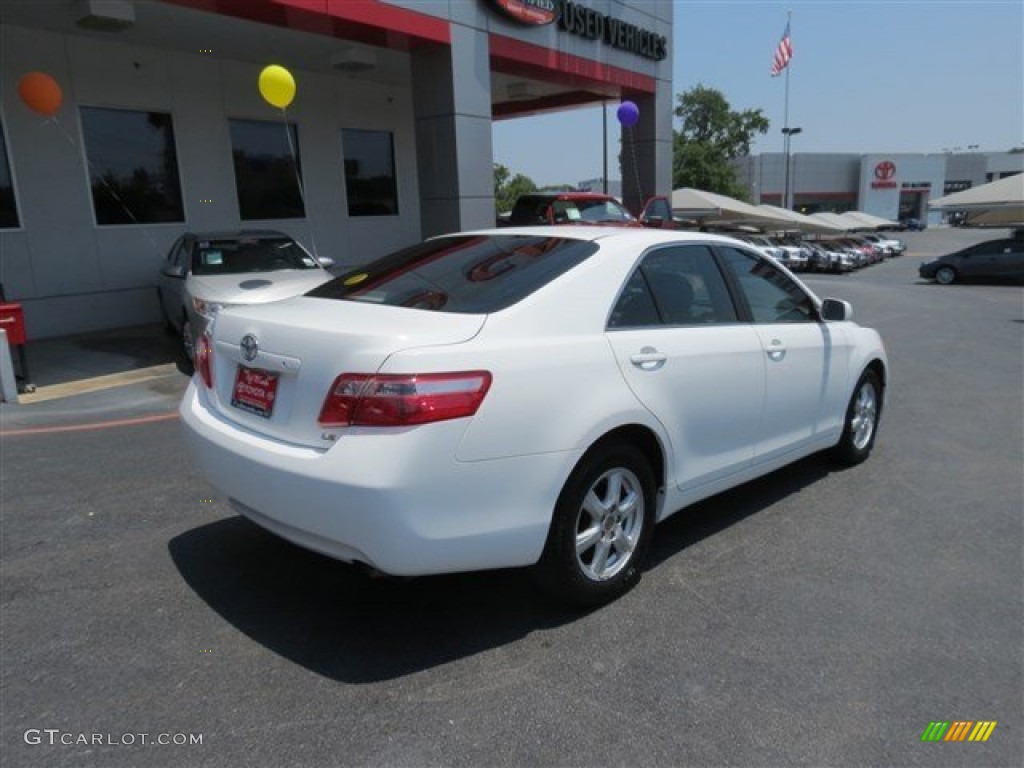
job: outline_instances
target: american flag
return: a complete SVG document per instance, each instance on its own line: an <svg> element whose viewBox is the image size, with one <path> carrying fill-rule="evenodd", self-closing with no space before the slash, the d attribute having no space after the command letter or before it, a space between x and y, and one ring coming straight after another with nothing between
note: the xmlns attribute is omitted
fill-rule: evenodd
<svg viewBox="0 0 1024 768"><path fill-rule="evenodd" d="M788 65L793 55L793 48L790 36L790 26L788 22L786 28L774 54L771 69L771 76L775 77L781 74L782 70Z"/></svg>

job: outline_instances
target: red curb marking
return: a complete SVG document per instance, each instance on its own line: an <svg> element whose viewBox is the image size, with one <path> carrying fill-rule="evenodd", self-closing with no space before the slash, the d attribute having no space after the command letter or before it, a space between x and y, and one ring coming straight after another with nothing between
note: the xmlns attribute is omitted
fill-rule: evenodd
<svg viewBox="0 0 1024 768"><path fill-rule="evenodd" d="M178 412L104 422L62 426L30 428L0 431L0 437L4 437L82 431L90 431L118 427L166 421L178 418Z"/></svg>

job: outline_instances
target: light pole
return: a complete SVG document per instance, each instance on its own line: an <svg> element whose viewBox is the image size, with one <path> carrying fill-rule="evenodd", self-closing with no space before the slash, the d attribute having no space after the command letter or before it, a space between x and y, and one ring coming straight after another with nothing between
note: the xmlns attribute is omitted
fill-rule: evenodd
<svg viewBox="0 0 1024 768"><path fill-rule="evenodd" d="M790 210L792 209L792 202L790 191L791 141L792 136L802 132L802 128L798 127L784 127L781 129L784 136L785 174L783 203L783 207Z"/></svg>

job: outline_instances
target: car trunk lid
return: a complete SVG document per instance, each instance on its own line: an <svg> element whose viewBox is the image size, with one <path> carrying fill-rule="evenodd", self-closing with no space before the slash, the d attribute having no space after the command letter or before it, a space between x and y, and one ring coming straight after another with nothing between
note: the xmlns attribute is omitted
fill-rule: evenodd
<svg viewBox="0 0 1024 768"><path fill-rule="evenodd" d="M469 340L481 330L487 315L448 313L361 302L299 297L258 308L235 308L218 314L211 342L212 396L216 410L225 418L259 434L295 444L326 448L344 432L345 428L323 429L317 419L332 383L341 373L374 374L393 353L418 347L455 344Z"/></svg>

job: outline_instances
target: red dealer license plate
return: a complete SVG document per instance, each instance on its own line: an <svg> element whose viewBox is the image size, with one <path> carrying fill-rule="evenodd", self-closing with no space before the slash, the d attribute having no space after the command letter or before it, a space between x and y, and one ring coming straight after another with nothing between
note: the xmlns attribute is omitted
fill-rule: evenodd
<svg viewBox="0 0 1024 768"><path fill-rule="evenodd" d="M240 365L237 370L231 401L232 406L268 419L272 414L279 374L245 367Z"/></svg>

